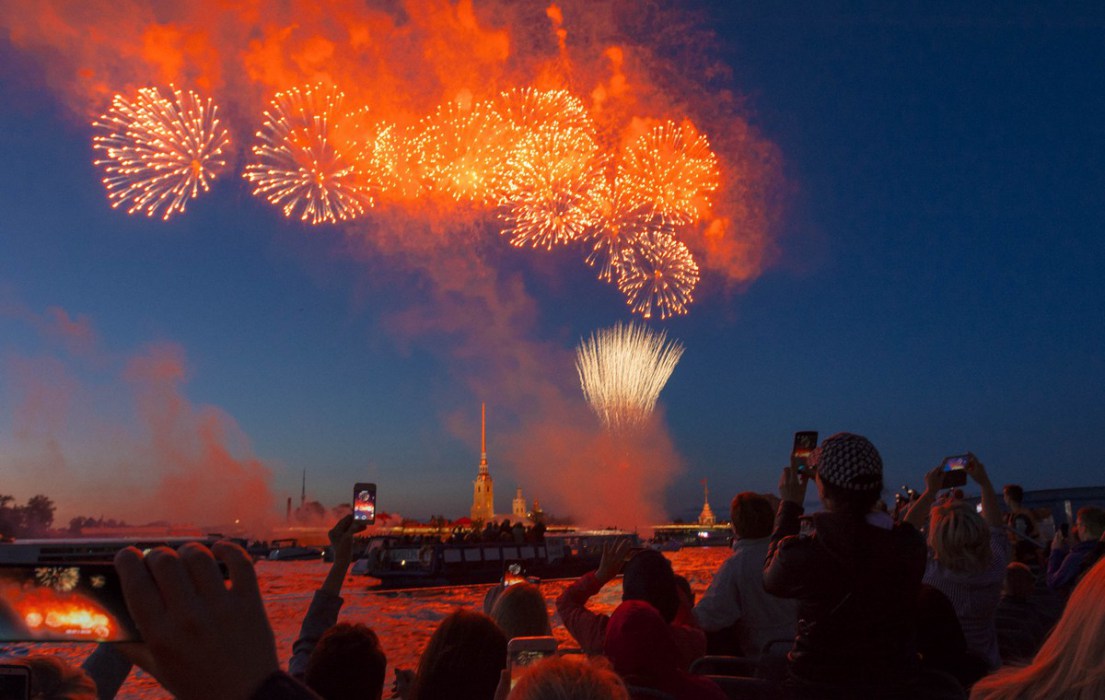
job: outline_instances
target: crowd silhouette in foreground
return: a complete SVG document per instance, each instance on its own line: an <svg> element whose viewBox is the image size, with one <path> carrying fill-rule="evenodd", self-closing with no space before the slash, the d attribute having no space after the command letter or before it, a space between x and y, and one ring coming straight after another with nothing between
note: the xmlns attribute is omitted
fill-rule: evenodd
<svg viewBox="0 0 1105 700"><path fill-rule="evenodd" d="M925 475L925 489L891 514L880 499L884 488L882 461L874 445L861 436L841 433L826 439L810 458L812 476L784 468L777 496L741 492L731 503L734 548L697 604L688 585L662 553L617 542L605 547L599 567L575 581L554 601L558 617L579 647L536 661L512 681L506 658L510 639L550 636L548 604L536 583L494 586L484 601L484 612L458 609L439 623L414 670L397 670L393 685L386 682L387 642L356 620L340 621L341 589L352 560L353 536L362 528L347 515L329 532L334 564L309 604L287 667L282 669L250 557L234 544L119 552L115 560L129 609L145 643L99 646L79 670L51 657L29 657L34 698L113 698L135 663L146 670L170 693L185 700L327 699L468 700L677 700L870 698L1003 700L1049 698L1105 699L1105 510L1081 508L1074 527L1040 544L1043 523L1020 503L1024 495L1017 486L1004 489L1005 514L985 465L972 455L965 471L982 492L979 509L962 500L962 492L942 488L940 467ZM588 609L588 600L621 574L623 600L609 616ZM812 482L823 509L806 518L802 507ZM219 562L230 572L226 586Z"/></svg>

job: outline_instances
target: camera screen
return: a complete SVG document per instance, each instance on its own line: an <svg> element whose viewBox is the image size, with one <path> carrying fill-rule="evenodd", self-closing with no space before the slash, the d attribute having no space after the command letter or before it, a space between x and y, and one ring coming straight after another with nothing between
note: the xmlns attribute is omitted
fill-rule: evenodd
<svg viewBox="0 0 1105 700"><path fill-rule="evenodd" d="M0 641L107 642L137 641L139 637L128 616L116 572L111 564L81 565L9 565L0 569Z"/></svg>

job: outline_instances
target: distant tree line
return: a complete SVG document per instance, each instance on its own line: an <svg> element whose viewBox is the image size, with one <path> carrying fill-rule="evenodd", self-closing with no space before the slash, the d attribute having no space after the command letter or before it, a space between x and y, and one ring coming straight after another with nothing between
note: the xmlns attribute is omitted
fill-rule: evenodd
<svg viewBox="0 0 1105 700"><path fill-rule="evenodd" d="M128 523L121 520L99 518L95 518L83 516L77 516L69 520L68 534L76 536L81 535L84 529L97 527L114 528L129 527Z"/></svg>
<svg viewBox="0 0 1105 700"><path fill-rule="evenodd" d="M0 540L9 540L13 538L28 538L45 536L52 527L56 508L52 500L46 496L41 494L33 496L23 505L16 505L15 496L0 494Z"/></svg>

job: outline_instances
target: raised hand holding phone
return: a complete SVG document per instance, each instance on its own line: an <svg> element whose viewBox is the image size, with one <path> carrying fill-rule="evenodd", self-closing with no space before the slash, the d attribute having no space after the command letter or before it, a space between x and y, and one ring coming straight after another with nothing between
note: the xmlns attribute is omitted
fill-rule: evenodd
<svg viewBox="0 0 1105 700"><path fill-rule="evenodd" d="M799 474L797 469L789 467L785 467L779 483L779 491L781 500L797 504L801 506L804 502L809 480L807 474Z"/></svg>

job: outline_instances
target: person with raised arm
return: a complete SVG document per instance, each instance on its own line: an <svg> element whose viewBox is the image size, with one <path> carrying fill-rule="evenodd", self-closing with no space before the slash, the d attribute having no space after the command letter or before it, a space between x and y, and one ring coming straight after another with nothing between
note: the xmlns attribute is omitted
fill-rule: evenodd
<svg viewBox="0 0 1105 700"><path fill-rule="evenodd" d="M993 670L1001 665L995 622L995 613L999 602L1011 551L998 498L985 467L974 454L969 454L966 470L969 477L979 485L981 494L981 516L969 502L951 499L934 506L943 480L943 467L937 466L926 474L924 492L906 515L906 521L914 525L928 521L928 556L923 582L941 591L952 602L971 651L984 657Z"/></svg>
<svg viewBox="0 0 1105 700"><path fill-rule="evenodd" d="M809 477L789 467L784 468L779 487L781 499L764 566L764 588L770 594L798 601L798 620L795 641L788 655L788 689L792 698L859 698L946 697L937 688L924 686L917 651L917 609L925 558L925 541L910 523L896 525L886 513L874 510L883 488L883 464L875 445L862 436L840 432L826 439L809 457L823 511L812 515L813 533L800 535L800 521ZM951 697L963 690L954 682Z"/></svg>
<svg viewBox="0 0 1105 700"><path fill-rule="evenodd" d="M354 536L366 528L349 514L341 518L327 534L334 556L330 569L322 585L313 597L292 650L293 654L289 663L289 674L304 682L326 700L342 700L356 698L380 699L386 678L386 656L374 631L362 623L337 623L342 604L341 590L351 562Z"/></svg>
<svg viewBox="0 0 1105 700"><path fill-rule="evenodd" d="M643 600L651 604L671 627L673 639L679 651L681 668L688 669L692 661L706 653L706 637L703 631L692 624L680 624L677 619L694 622L688 611L681 611L682 602L670 561L660 552L649 549L642 550L630 557L631 541L625 537L604 545L599 567L595 571L585 574L569 586L556 600L556 608L563 624L586 654L603 654L609 616L589 610L586 606L587 601L596 594L624 568L622 600Z"/></svg>

